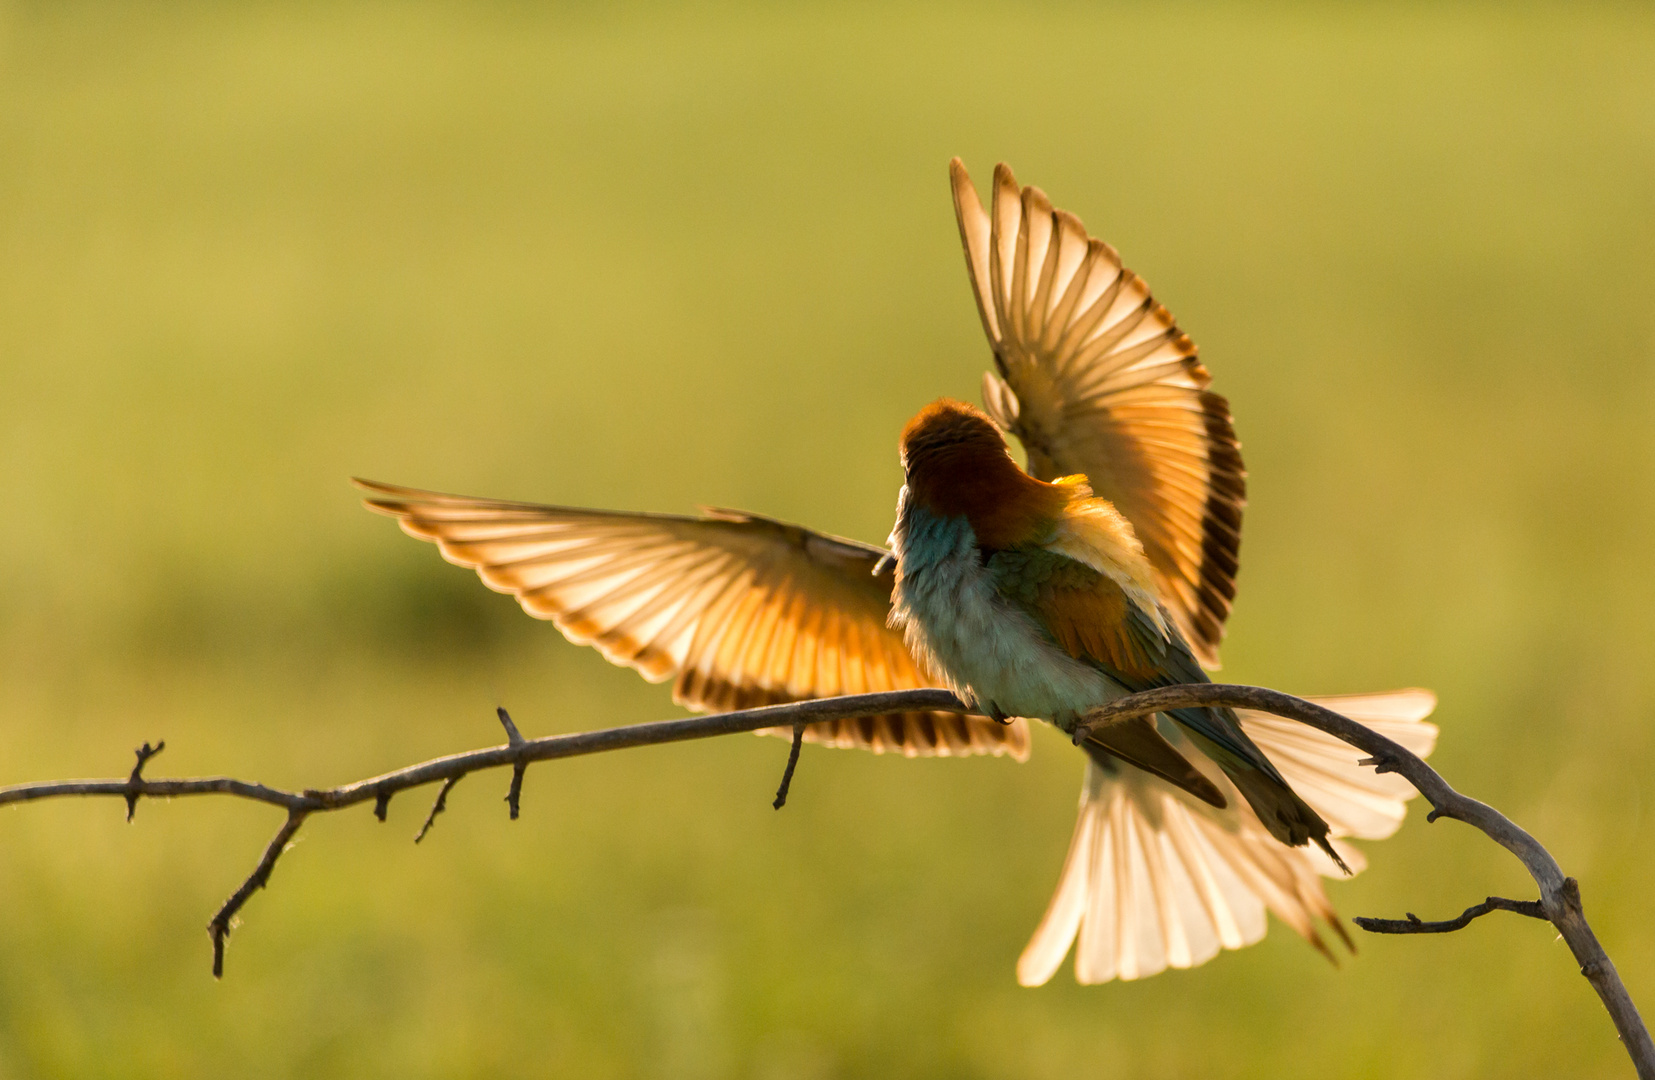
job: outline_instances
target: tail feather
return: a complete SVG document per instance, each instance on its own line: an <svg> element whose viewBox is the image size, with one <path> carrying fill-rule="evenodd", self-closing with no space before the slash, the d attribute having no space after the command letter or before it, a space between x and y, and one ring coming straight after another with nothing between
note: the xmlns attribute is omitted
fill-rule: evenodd
<svg viewBox="0 0 1655 1080"><path fill-rule="evenodd" d="M1117 757L1180 788L1206 803L1220 809L1227 805L1225 795L1158 732L1153 721L1144 716L1122 722L1112 723L1098 729L1087 739L1086 749L1095 756L1100 752Z"/></svg>
<svg viewBox="0 0 1655 1080"><path fill-rule="evenodd" d="M1399 774L1378 772L1357 764L1366 754L1325 733L1290 720L1248 710L1237 711L1244 730L1274 763L1292 787L1329 823L1335 835L1379 840L1396 832L1404 818L1406 801L1414 796L1416 790ZM1364 724L1423 757L1434 749L1437 727L1425 721L1435 706L1435 697L1429 691L1409 690L1388 694L1358 695L1309 699Z"/></svg>
<svg viewBox="0 0 1655 1080"><path fill-rule="evenodd" d="M1017 964L1018 982L1031 986L1046 983L1075 944L1077 980L1085 983L1141 978L1168 968L1198 966L1223 949L1239 949L1264 937L1267 911L1283 921L1330 959L1335 957L1322 923L1352 952L1354 947L1328 900L1320 879L1346 867L1358 873L1366 864L1360 852L1337 837L1381 838L1399 826L1411 787L1357 764L1360 753L1317 731L1242 710L1238 725L1270 758L1328 828L1323 847L1284 847L1244 801L1241 791L1180 731L1171 732L1171 745L1230 799L1228 809L1213 808L1173 784L1108 759L1089 761L1075 830L1057 889L1043 919ZM1422 755L1431 750L1437 729L1424 721L1435 701L1426 691L1405 691L1394 694L1315 700L1378 729Z"/></svg>
<svg viewBox="0 0 1655 1080"><path fill-rule="evenodd" d="M1273 911L1331 956L1313 924L1313 915L1332 915L1314 872L1296 874L1291 860L1297 854L1281 847L1244 812L1211 808L1161 780L1132 769L1089 761L1079 817L1058 887L1045 917L1017 963L1018 982L1029 987L1046 983L1075 943L1077 980L1085 984L1143 978L1167 969L1199 966L1224 949L1239 949L1264 937L1267 911Z"/></svg>
<svg viewBox="0 0 1655 1080"><path fill-rule="evenodd" d="M1223 771L1273 837L1291 847L1300 847L1312 841L1347 875L1352 871L1329 841L1330 826L1308 803L1295 792L1278 770L1266 760L1263 767L1194 731L1189 731L1190 737ZM1259 757L1265 756L1254 748Z"/></svg>
<svg viewBox="0 0 1655 1080"><path fill-rule="evenodd" d="M1329 840L1330 827L1327 822L1287 784L1249 765L1235 766L1220 762L1227 776L1240 792L1259 819L1276 839L1292 847L1299 847L1313 841L1347 876L1352 872Z"/></svg>
<svg viewBox="0 0 1655 1080"><path fill-rule="evenodd" d="M1295 848L1313 841L1348 874L1349 869L1328 841L1329 824L1294 791L1272 761L1247 734L1234 710L1223 707L1173 710L1168 713L1227 775L1275 838Z"/></svg>

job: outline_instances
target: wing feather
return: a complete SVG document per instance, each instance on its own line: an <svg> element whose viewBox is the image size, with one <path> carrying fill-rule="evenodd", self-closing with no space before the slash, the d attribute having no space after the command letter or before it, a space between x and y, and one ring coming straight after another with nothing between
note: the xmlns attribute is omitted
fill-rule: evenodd
<svg viewBox="0 0 1655 1080"><path fill-rule="evenodd" d="M551 621L573 642L592 645L614 663L633 667L652 682L674 679L674 700L697 710L725 710L847 693L944 685L911 657L897 632L886 627L893 573L872 574L885 552L878 548L822 535L755 515L716 510L701 518L615 513L464 497L361 481L370 509L395 517L408 534L436 543L445 560L474 569L489 588L514 595L530 615ZM813 742L909 755L1028 754L1027 722L1001 724L984 717L908 713L811 725L805 735Z"/></svg>
<svg viewBox="0 0 1655 1080"><path fill-rule="evenodd" d="M984 404L997 423L1019 437L1029 452L1029 472L1044 480L1080 473L1134 525L1174 621L1203 664L1217 667L1217 650L1235 592L1240 517L1245 501L1245 473L1226 400L1206 390L1211 378L1197 358L1197 349L1139 277L1123 267L1114 248L1088 235L1079 218L1053 207L1039 188L1019 186L1007 166L996 167L987 211L957 158L950 167L954 198L970 279L998 372L984 377Z"/></svg>

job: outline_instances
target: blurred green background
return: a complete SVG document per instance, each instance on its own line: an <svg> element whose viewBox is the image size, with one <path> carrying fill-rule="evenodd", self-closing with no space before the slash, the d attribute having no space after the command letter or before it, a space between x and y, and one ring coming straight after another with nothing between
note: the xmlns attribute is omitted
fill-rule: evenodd
<svg viewBox="0 0 1655 1080"><path fill-rule="evenodd" d="M1429 685L1441 693L1439 768L1534 831L1582 881L1588 913L1637 1000L1655 1010L1655 629L1655 482L1655 16L1634 7L1052 6L776 8L357 3L0 5L0 769L0 783L126 772L136 743L166 738L154 775L228 773L291 787L326 785L498 740L497 703L534 735L672 716L667 692L602 662L357 506L347 475L504 497L663 511L735 505L878 542L895 503L899 425L934 395L970 397L988 360L957 246L944 165L960 153L982 185L1000 158L1118 246L1194 336L1237 413L1252 490L1226 677L1308 693ZM0 811L0 1077L271 1076L891 1077L1473 1077L1630 1075L1606 1016L1549 929L1502 915L1443 939L1372 939L1338 971L1277 924L1262 945L1140 983L1019 990L1011 966L1045 905L1069 837L1081 761L1052 732L1038 732L1033 760L917 761L808 749L786 812L768 806L786 745L742 737L541 766L529 773L522 821L506 821L503 774L469 778L425 845L410 845L430 792L311 822L231 942L226 980L211 981L205 923L280 823L271 809L224 800L145 804L128 827L118 803L65 801ZM1360 878L1330 888L1345 914L1446 916L1490 893L1533 895L1516 862L1454 822L1426 827L1418 810Z"/></svg>

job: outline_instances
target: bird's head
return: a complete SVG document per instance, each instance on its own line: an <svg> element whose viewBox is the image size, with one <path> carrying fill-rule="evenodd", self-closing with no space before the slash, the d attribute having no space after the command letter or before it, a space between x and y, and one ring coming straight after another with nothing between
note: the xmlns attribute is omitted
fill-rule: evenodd
<svg viewBox="0 0 1655 1080"><path fill-rule="evenodd" d="M928 405L904 427L899 445L910 498L930 512L944 517L966 516L981 547L997 550L1040 541L1075 497L1090 494L1081 483L1050 484L1032 478L1014 462L1002 435L985 413L964 402L943 398Z"/></svg>

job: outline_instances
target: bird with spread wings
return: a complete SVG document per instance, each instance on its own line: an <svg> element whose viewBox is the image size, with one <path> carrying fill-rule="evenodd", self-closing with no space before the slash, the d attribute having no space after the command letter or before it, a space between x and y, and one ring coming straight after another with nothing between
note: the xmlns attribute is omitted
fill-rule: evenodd
<svg viewBox="0 0 1655 1080"><path fill-rule="evenodd" d="M514 595L527 612L654 682L672 679L674 700L695 710L723 711L826 696L946 685L889 625L895 572L885 549L744 512L712 509L699 517L614 512L465 497L359 480L371 509L394 516L409 535L435 542L446 560L475 570L489 588ZM983 404L993 421L1025 446L1029 474L1044 481L1080 473L1131 525L1142 545L1161 604L1202 664L1214 668L1234 596L1246 475L1226 399L1214 393L1194 345L1114 250L1034 187L1021 188L1006 165L997 166L986 211L957 158L951 164L954 199L969 275L995 367L983 376ZM1325 853L1278 843L1216 768L1209 772L1228 802L1220 809L1149 773L1088 758L1078 820L1056 893L1016 968L1023 985L1044 984L1076 944L1076 977L1084 983L1145 977L1170 967L1189 967L1262 938L1270 911L1331 958L1318 918L1350 946L1320 880L1339 871ZM1338 837L1379 839L1398 829L1412 789L1403 779L1358 767L1359 752L1322 733L1263 714L1239 711L1241 726ZM1028 721L922 711L811 724L804 735L812 743L911 756L1029 755ZM1318 699L1422 754L1435 743L1428 690ZM1337 852L1354 871L1366 865L1359 850L1337 839Z"/></svg>

